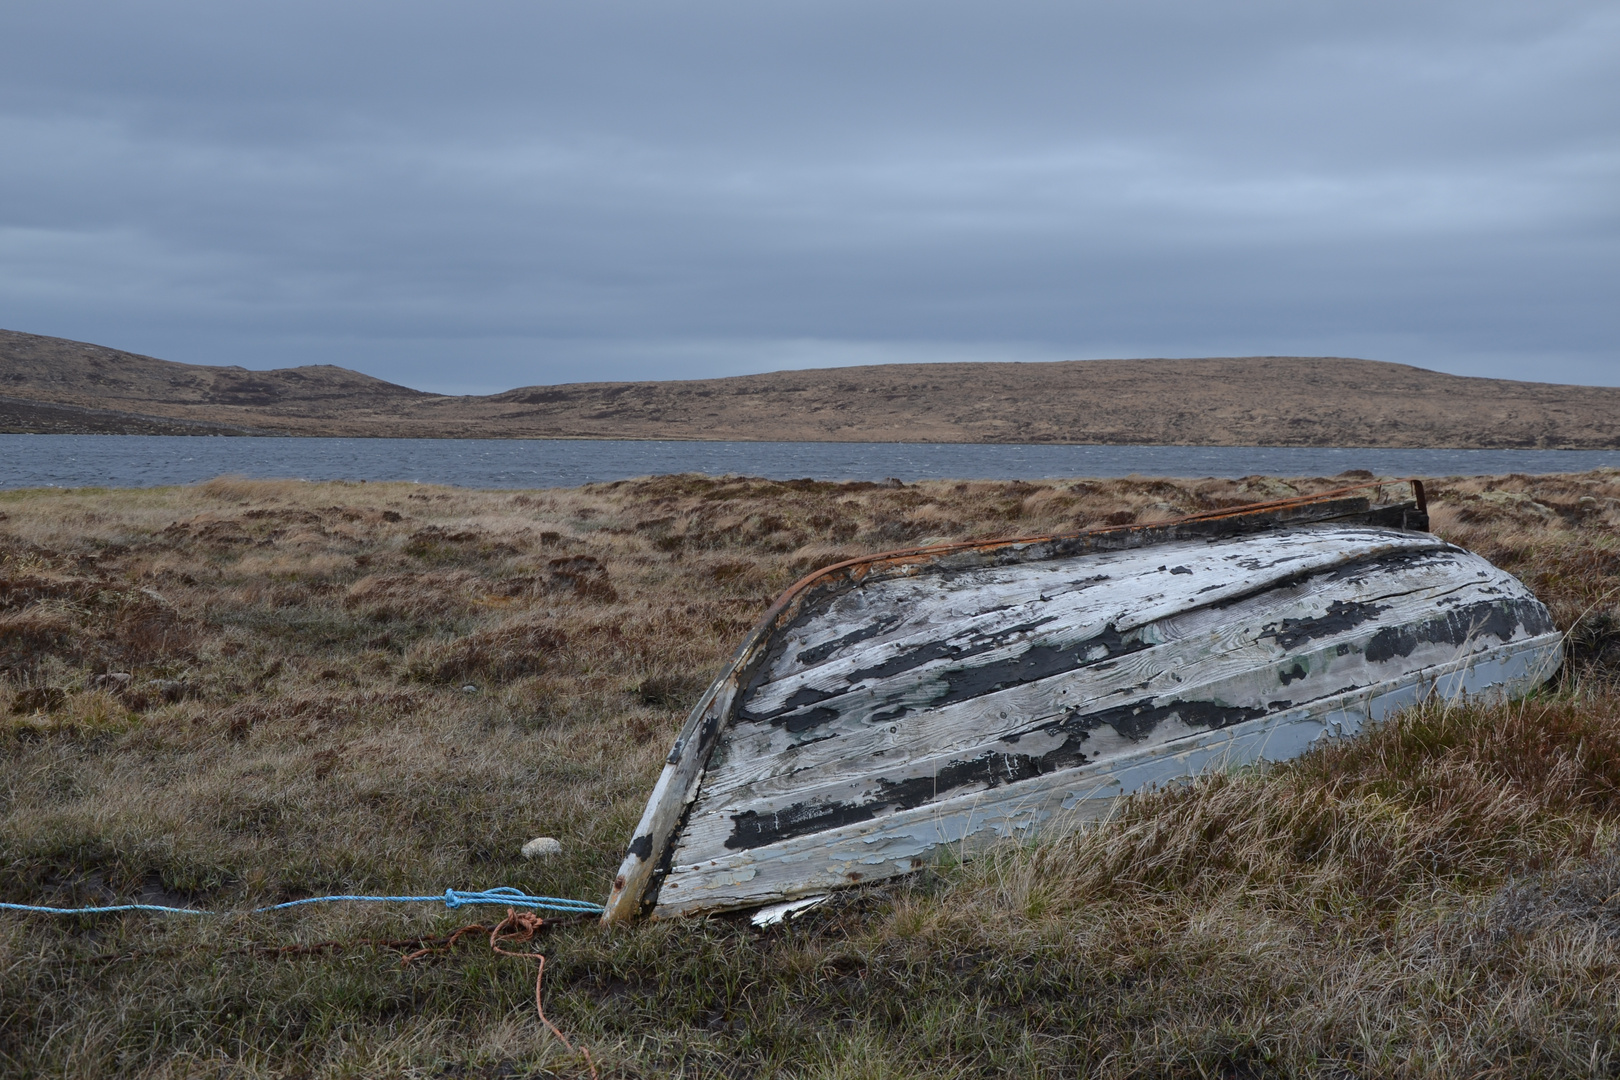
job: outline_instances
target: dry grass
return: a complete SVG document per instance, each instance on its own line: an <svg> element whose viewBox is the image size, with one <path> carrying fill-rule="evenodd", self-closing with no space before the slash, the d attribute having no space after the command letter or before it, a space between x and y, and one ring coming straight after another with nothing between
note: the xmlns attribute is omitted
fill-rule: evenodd
<svg viewBox="0 0 1620 1080"><path fill-rule="evenodd" d="M678 476L561 491L506 493L395 485L264 483L227 478L180 490L0 492L0 901L71 904L138 898L226 909L329 892L429 892L498 884L598 900L682 716L774 593L817 565L888 546L1155 518L1336 485L1343 479L847 485ZM1521 575L1554 609L1577 654L1562 690L1508 708L1420 710L1368 737L1269 771L1235 774L1134 800L1107 827L842 897L790 927L766 934L724 918L603 932L580 924L548 938L548 1012L619 1076L1349 1076L1608 1075L1620 1068L1620 696L1610 682L1620 656L1620 473L1554 478L1453 479L1435 485L1435 527ZM401 968L398 949L371 947L283 956L261 946L437 934L464 921L442 911L334 907L244 920L0 917L0 1072L7 1075L574 1076L584 1069L533 1020L531 971L475 948ZM537 834L561 837L562 855L525 862L517 849Z"/></svg>

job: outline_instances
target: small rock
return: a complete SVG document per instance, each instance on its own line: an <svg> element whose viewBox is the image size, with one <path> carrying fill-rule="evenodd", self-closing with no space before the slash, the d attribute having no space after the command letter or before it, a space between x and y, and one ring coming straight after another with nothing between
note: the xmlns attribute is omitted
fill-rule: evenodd
<svg viewBox="0 0 1620 1080"><path fill-rule="evenodd" d="M468 684L461 687L462 692L467 693L475 693L478 691L478 687L473 684Z"/></svg>
<svg viewBox="0 0 1620 1080"><path fill-rule="evenodd" d="M99 675L92 680L92 686L98 688L122 689L132 685L132 674L125 672L113 672Z"/></svg>
<svg viewBox="0 0 1620 1080"><path fill-rule="evenodd" d="M560 854L563 847L557 839L550 837L538 837L524 844L521 849L521 854L526 858L532 858L543 857Z"/></svg>

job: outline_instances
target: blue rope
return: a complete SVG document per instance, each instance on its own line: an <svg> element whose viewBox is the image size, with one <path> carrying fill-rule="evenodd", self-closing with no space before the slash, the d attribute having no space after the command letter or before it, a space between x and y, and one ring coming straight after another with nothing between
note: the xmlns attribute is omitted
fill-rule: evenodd
<svg viewBox="0 0 1620 1080"><path fill-rule="evenodd" d="M201 910L170 907L158 905L134 904L77 908L62 908L5 903L0 903L0 910L10 910L60 915L77 914L91 914L141 910L168 913L202 915L219 913Z"/></svg>
<svg viewBox="0 0 1620 1080"><path fill-rule="evenodd" d="M601 914L604 909L599 905L577 900L528 895L515 887L499 887L491 889L474 891L446 890L442 896L403 896L332 895L304 899L248 910L248 915L320 903L345 902L442 902L451 910L470 905L502 905L533 908L573 914ZM170 914L211 915L228 915L232 913L146 904L132 904L75 908L66 908L0 903L0 909L60 915L108 913L126 911L149 911Z"/></svg>

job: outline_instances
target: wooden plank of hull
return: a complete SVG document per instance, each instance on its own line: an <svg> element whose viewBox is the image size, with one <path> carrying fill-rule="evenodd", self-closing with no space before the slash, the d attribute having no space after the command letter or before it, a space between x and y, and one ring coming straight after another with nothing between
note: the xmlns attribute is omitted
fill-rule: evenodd
<svg viewBox="0 0 1620 1080"><path fill-rule="evenodd" d="M1028 782L964 795L878 819L800 837L762 849L724 852L698 863L673 865L660 891L654 914L659 917L759 905L916 870L947 846L966 853L1000 840L1032 838L1043 830L1064 831L1107 816L1118 798L1136 791L1223 768L1296 756L1321 738L1350 735L1435 693L1451 698L1464 693L1483 696L1545 681L1561 662L1561 637L1555 633L1515 642L1446 666L1414 671L1378 688L1349 693L1179 740L1172 749L1148 748L1120 760L1050 774Z"/></svg>

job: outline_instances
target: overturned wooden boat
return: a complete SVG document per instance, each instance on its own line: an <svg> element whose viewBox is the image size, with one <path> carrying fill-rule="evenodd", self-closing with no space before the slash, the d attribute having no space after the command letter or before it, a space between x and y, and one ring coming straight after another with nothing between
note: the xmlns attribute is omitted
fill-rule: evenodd
<svg viewBox="0 0 1620 1080"><path fill-rule="evenodd" d="M947 545L874 555L828 567L795 584L771 607L687 719L631 841L603 918L611 921L777 904L911 871L939 855L1096 820L1122 795L1211 769L1295 756L1323 738L1348 735L1430 695L1509 695L1529 691L1557 671L1563 651L1547 609L1513 576L1430 534L1421 482L1403 480L1150 524L1035 538Z"/></svg>

